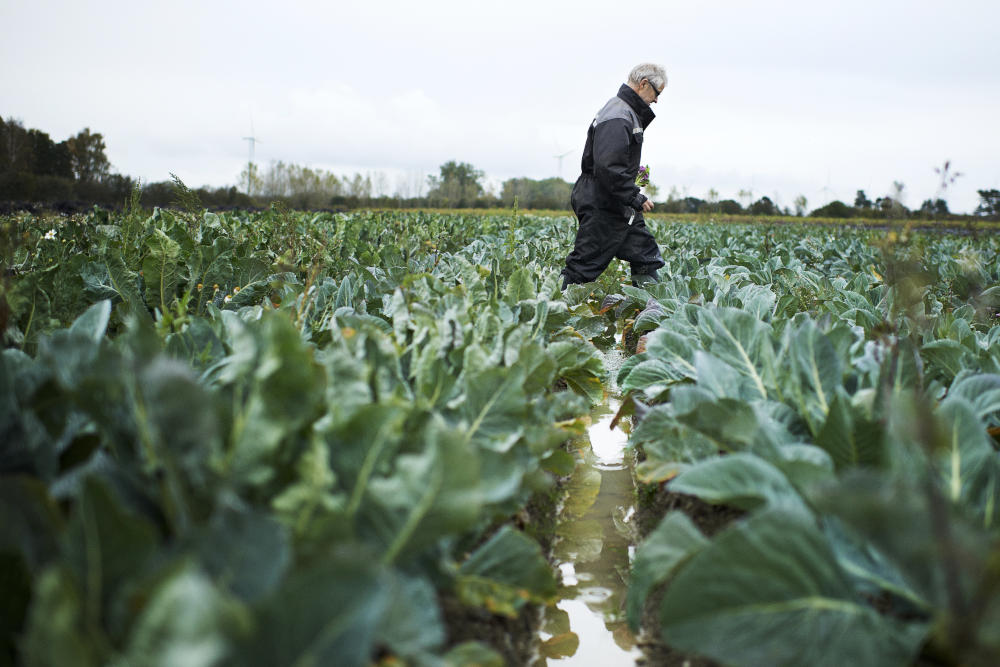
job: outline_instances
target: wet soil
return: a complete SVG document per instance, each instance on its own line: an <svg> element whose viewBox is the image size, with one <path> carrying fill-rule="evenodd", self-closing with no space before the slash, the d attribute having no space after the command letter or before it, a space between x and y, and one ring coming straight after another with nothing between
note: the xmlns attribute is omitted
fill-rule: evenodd
<svg viewBox="0 0 1000 667"><path fill-rule="evenodd" d="M655 528L666 513L677 510L684 512L705 535L710 537L727 527L733 521L744 515L743 511L728 507L711 505L695 497L670 492L665 484L639 485L639 499L637 513L637 523L640 537L644 538ZM717 667L719 663L704 657L682 652L672 648L660 637L658 611L664 593L662 589L652 593L647 600L642 618L642 630L637 641L643 655L635 664L652 667Z"/></svg>
<svg viewBox="0 0 1000 667"><path fill-rule="evenodd" d="M640 536L644 538L658 525L663 516L669 512L678 510L686 514L705 535L711 537L745 514L742 510L720 505L711 505L693 496L670 492L668 486L661 484L639 486L638 524Z"/></svg>
<svg viewBox="0 0 1000 667"><path fill-rule="evenodd" d="M444 593L439 595L439 604L447 634L446 647L451 648L467 641L477 641L487 644L504 657L505 664L512 667L530 664L541 617L539 605L528 604L521 608L516 618L493 613L481 608L464 604L452 594ZM563 488L568 478L560 478L549 492L536 494L522 510L507 522L535 539L550 560L559 501L563 493ZM504 524L500 523L482 537L481 542L485 541Z"/></svg>
<svg viewBox="0 0 1000 667"><path fill-rule="evenodd" d="M533 649L533 644L539 621L538 607L534 605L527 605L521 609L517 618L494 614L480 608L465 605L453 596L444 596L439 599L439 605L442 611L447 632L447 644L449 648L467 641L478 641L487 644L503 656L505 663L511 667L529 664Z"/></svg>

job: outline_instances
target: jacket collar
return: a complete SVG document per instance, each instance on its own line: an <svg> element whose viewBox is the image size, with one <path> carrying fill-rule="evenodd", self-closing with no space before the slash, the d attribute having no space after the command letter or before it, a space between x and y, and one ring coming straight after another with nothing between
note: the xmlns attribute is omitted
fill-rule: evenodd
<svg viewBox="0 0 1000 667"><path fill-rule="evenodd" d="M650 124L655 117L655 114L649 105L631 88L626 84L622 84L616 96L626 102L636 113L644 130Z"/></svg>

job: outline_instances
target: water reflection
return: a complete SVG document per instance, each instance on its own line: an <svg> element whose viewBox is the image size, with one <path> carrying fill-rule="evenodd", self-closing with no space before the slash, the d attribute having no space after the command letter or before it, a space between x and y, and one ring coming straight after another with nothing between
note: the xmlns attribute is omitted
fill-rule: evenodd
<svg viewBox="0 0 1000 667"><path fill-rule="evenodd" d="M628 437L620 430L611 430L610 425L619 404L614 400L592 413L593 424L588 430L588 436L575 443L578 464L568 484L566 500L558 517L554 558L562 574L561 600L557 606L546 609L542 622L537 667L548 665L631 665L640 654L625 621L624 607L631 550L633 542L631 518L634 511L634 492L632 476L623 451Z"/></svg>

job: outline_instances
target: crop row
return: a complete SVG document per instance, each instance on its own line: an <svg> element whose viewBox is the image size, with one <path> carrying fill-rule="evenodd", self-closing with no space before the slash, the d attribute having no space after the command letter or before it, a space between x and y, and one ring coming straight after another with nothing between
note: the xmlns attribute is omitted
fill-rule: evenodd
<svg viewBox="0 0 1000 667"><path fill-rule="evenodd" d="M156 213L151 216L93 214L54 223L31 218L8 220L7 240L14 245L6 293L10 309L0 375L0 546L12 633L3 637L5 655L28 664L358 664L391 657L419 665L497 664L501 658L483 643L451 643L439 600L444 599L514 616L526 603L551 601L558 583L537 542L510 521L533 495L546 492L573 461L560 445L581 427L578 419L602 393L600 356L587 338L609 336L609 318L560 300L557 264L567 221L369 214L313 217L276 211L253 217Z"/></svg>
<svg viewBox="0 0 1000 667"><path fill-rule="evenodd" d="M881 237L820 231L805 235L759 228L698 227L671 247L663 283L627 289L605 301L643 337L617 378L640 420L630 440L646 457L638 471L641 481L745 513L710 539L682 512L669 512L636 551L627 612L637 626L652 591L665 588L655 613L658 633L669 646L735 665L904 665L918 659L945 664L994 664L1000 653L1000 521L1000 460L997 437L1000 432L1000 245L995 237L981 239L889 233Z"/></svg>

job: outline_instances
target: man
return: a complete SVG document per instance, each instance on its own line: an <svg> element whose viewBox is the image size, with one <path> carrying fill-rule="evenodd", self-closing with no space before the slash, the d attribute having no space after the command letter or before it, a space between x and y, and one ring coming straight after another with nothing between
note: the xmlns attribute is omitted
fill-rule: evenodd
<svg viewBox="0 0 1000 667"><path fill-rule="evenodd" d="M630 262L633 285L658 280L657 271L664 263L654 238L646 227L642 213L653 210L653 203L644 196L635 182L640 163L644 132L655 116L650 105L657 102L666 85L666 75L662 66L646 63L635 67L616 95L600 110L589 128L582 160L582 172L572 191L571 204L579 223L576 239L563 271L563 290L569 284L594 281L616 257Z"/></svg>

